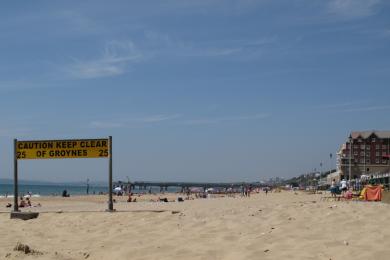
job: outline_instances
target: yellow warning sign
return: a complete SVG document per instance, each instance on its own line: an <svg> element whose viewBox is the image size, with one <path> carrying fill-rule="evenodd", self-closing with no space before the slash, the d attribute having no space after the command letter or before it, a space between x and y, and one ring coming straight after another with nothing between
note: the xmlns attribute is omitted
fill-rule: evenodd
<svg viewBox="0 0 390 260"><path fill-rule="evenodd" d="M54 159L77 158L102 158L109 157L109 152L110 148L109 139L81 139L79 140L62 140L28 141L17 141L16 146L16 157L18 160L27 159Z"/></svg>

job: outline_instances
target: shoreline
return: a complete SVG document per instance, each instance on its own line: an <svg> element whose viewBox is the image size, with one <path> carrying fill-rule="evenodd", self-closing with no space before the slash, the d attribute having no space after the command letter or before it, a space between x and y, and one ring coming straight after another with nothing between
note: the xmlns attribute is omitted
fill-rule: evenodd
<svg viewBox="0 0 390 260"><path fill-rule="evenodd" d="M188 198L186 194L178 193L171 193L133 194L132 199L136 198L136 202L128 202L128 195L118 196L113 196L114 205L114 209L119 210L137 209L141 208L144 209L148 207L153 210L161 206L166 207L180 205L179 207L193 201L198 201L200 203L212 200L221 201L225 201L230 199L235 200L249 200L254 197L255 198L272 196L276 196L280 193L291 197L298 196L312 196L312 198L319 201L329 194L311 194L304 191L295 192L293 191L284 191L280 192L276 192L266 194L264 193L254 193L249 197L243 197L240 193L230 194L211 194L206 198L201 198L192 193ZM108 200L108 194L102 195L78 195L67 197L49 195L37 197L31 197L32 207L23 207L19 209L24 212L67 212L82 211L89 212L93 211L102 212L106 211ZM13 196L6 198L0 198L0 213L8 213L12 211L12 207L6 207L7 204L13 204ZM390 204L390 191L383 192L383 198L381 202L371 202L357 201L353 203L369 204L374 203ZM341 203L338 201L332 200L328 200L328 203ZM352 203L352 201L341 201L345 203ZM180 197L184 201L177 201ZM167 202L160 201L166 198Z"/></svg>

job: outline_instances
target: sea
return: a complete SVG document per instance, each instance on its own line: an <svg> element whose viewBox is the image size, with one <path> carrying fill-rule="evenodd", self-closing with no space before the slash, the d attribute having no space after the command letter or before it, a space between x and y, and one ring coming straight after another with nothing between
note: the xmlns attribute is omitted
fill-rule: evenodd
<svg viewBox="0 0 390 260"><path fill-rule="evenodd" d="M101 193L108 194L108 186L96 186L90 185L89 188L88 194L87 193L87 186L67 185L54 184L46 185L36 185L18 184L18 190L19 196L30 194L34 196L60 196L65 189L69 195L85 195L101 194ZM13 184L0 184L0 197L13 196L14 189ZM150 190L140 190L137 188L132 190L133 193L148 193ZM181 189L174 187L168 187L167 192L177 192ZM156 193L160 192L160 187L151 187L151 192Z"/></svg>

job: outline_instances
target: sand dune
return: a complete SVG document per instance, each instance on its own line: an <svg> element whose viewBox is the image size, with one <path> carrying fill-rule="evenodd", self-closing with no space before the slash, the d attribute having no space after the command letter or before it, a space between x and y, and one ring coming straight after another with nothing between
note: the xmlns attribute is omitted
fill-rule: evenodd
<svg viewBox="0 0 390 260"><path fill-rule="evenodd" d="M125 198L117 198L116 213L104 213L107 197L43 198L38 199L43 207L32 209L52 213L41 213L38 219L26 221L9 219L9 213L0 214L1 231L0 246L0 258L5 259L334 259L390 259L390 231L388 227L390 216L390 205L381 203L347 202L324 202L319 199L321 195L308 195L303 193L281 192L283 193L260 194L247 198L228 198L200 199L176 203L162 203L148 202L124 203ZM19 241L40 254L27 254L13 249ZM5 200L1 200L1 205L5 205ZM62 209L63 213L53 213ZM162 210L154 213L150 210ZM92 212L79 212L86 210Z"/></svg>

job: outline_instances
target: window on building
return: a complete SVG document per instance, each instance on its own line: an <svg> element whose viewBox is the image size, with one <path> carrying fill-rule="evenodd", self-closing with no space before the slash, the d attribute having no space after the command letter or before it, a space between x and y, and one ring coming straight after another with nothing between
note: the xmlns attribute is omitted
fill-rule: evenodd
<svg viewBox="0 0 390 260"><path fill-rule="evenodd" d="M376 156L380 156L380 152L377 151L376 154Z"/></svg>
<svg viewBox="0 0 390 260"><path fill-rule="evenodd" d="M382 157L383 156L387 155L387 152L383 151L382 153Z"/></svg>
<svg viewBox="0 0 390 260"><path fill-rule="evenodd" d="M370 150L371 148L372 147L368 145L367 147L366 145L366 150Z"/></svg>
<svg viewBox="0 0 390 260"><path fill-rule="evenodd" d="M370 164L371 163L370 159L366 159L366 164Z"/></svg>
<svg viewBox="0 0 390 260"><path fill-rule="evenodd" d="M358 141L360 144L362 141L362 139L359 138Z"/></svg>
<svg viewBox="0 0 390 260"><path fill-rule="evenodd" d="M376 145L376 149L380 149L380 145Z"/></svg>
<svg viewBox="0 0 390 260"><path fill-rule="evenodd" d="M387 149L387 145L382 145L382 149L385 150Z"/></svg>
<svg viewBox="0 0 390 260"><path fill-rule="evenodd" d="M373 143L377 141L376 140L375 138L372 138L372 141Z"/></svg>
<svg viewBox="0 0 390 260"><path fill-rule="evenodd" d="M387 164L387 160L383 160L382 162L383 164Z"/></svg>
<svg viewBox="0 0 390 260"><path fill-rule="evenodd" d="M364 163L364 159L360 159L360 163L364 164L362 163Z"/></svg>
<svg viewBox="0 0 390 260"><path fill-rule="evenodd" d="M376 160L376 164L379 164L380 163L380 159L377 158Z"/></svg>
<svg viewBox="0 0 390 260"><path fill-rule="evenodd" d="M364 152L363 151L359 153L361 154L359 155L364 156Z"/></svg>
<svg viewBox="0 0 390 260"><path fill-rule="evenodd" d="M361 149L365 149L365 145L361 145L360 147Z"/></svg>
<svg viewBox="0 0 390 260"><path fill-rule="evenodd" d="M358 152L356 151L354 151L354 155L357 156L358 154Z"/></svg>
<svg viewBox="0 0 390 260"><path fill-rule="evenodd" d="M357 164L359 161L358 159L355 159L354 162L355 163Z"/></svg>
<svg viewBox="0 0 390 260"><path fill-rule="evenodd" d="M358 148L359 150L359 146L358 145L354 145L353 148L357 150Z"/></svg>

